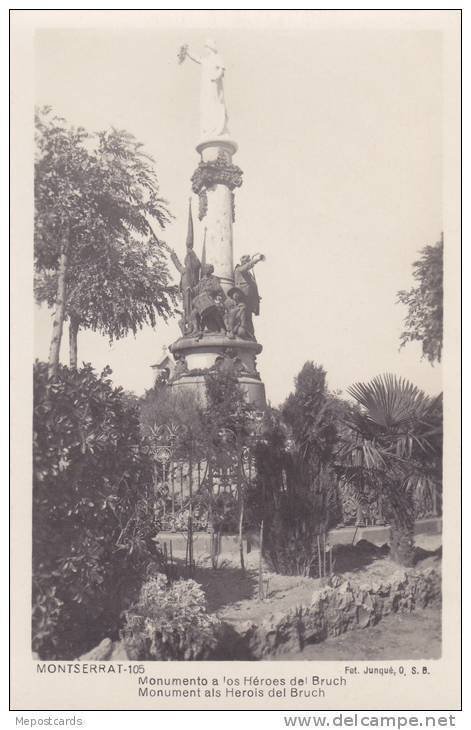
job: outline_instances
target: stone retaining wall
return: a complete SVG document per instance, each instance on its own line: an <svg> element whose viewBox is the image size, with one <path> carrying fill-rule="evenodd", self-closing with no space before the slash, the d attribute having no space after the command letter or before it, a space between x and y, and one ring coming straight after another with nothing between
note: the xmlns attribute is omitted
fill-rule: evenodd
<svg viewBox="0 0 471 730"><path fill-rule="evenodd" d="M396 572L388 581L375 584L362 584L333 576L328 586L314 592L310 606L293 607L290 611L272 614L257 624L250 622L232 623L226 633L218 658L235 658L266 659L289 651L302 649L305 645L320 642L330 636L337 636L350 630L375 625L386 615L397 612L409 612L440 601L441 593L441 574L435 567L419 571L409 570Z"/></svg>

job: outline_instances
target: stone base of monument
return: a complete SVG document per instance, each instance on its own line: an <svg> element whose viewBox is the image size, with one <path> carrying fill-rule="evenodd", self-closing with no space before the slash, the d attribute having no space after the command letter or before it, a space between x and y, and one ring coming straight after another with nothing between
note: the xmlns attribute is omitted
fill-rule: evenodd
<svg viewBox="0 0 471 730"><path fill-rule="evenodd" d="M243 391L246 393L247 401L259 410L263 410L266 406L265 387L261 381L242 376L238 377L238 381ZM183 376L172 382L171 387L177 393L189 389L196 394L200 401L204 403L206 395L205 379L203 374L198 376Z"/></svg>
<svg viewBox="0 0 471 730"><path fill-rule="evenodd" d="M189 335L181 337L174 343L169 348L173 355L185 359L186 368L180 375L177 371L171 385L176 392L191 388L204 402L205 395L205 374L219 368L235 375L247 396L247 400L258 409L266 408L265 388L256 367L256 356L262 351L262 346L255 341L245 340L237 338L232 339L221 333L206 333L199 339Z"/></svg>

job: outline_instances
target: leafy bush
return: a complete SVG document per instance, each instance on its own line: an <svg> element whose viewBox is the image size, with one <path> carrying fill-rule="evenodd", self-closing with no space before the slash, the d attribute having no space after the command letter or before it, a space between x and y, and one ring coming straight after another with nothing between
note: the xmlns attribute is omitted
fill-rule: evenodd
<svg viewBox="0 0 471 730"><path fill-rule="evenodd" d="M338 520L338 495L336 479L332 472L325 467L307 487L301 479L295 464L287 472L286 489L277 495L276 500L266 505L264 539L264 556L270 568L281 574L290 575L317 576L319 572L319 538L321 546L326 533Z"/></svg>
<svg viewBox="0 0 471 730"><path fill-rule="evenodd" d="M32 637L33 649L44 659L73 658L100 641L104 635L116 635L120 613L133 598L144 569L155 551L152 538L157 528L147 495L147 485L151 484L151 463L141 447L137 410L121 389L112 386L107 368L98 376L89 364L79 371L60 366L57 379L48 381L47 364L38 362L34 366L33 557L33 606Z"/></svg>
<svg viewBox="0 0 471 730"><path fill-rule="evenodd" d="M129 657L138 660L195 660L208 658L217 645L220 623L217 618L207 613L205 596L200 586L195 581L181 579L169 586L165 575L157 574L146 582L142 587L138 602L126 612L126 621L122 634Z"/></svg>

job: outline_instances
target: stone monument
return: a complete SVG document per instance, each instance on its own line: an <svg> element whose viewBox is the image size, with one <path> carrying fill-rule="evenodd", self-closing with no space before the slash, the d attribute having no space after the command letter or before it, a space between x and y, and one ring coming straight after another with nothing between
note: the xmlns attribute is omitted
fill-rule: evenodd
<svg viewBox="0 0 471 730"><path fill-rule="evenodd" d="M243 255L234 267L233 226L235 219L235 189L242 185L242 170L232 163L232 159L238 148L229 132L223 82L226 66L213 41L206 41L204 55L199 57L189 51L188 46L182 46L179 53L180 62L190 59L201 66L200 121L200 138L196 146L200 161L191 179L193 193L199 197L198 217L204 227L204 236L200 260L194 250L194 229L190 200L185 259L183 265L173 251L172 259L180 275L180 286L183 308L183 314L180 324L182 336L168 348L177 363L170 381L173 388L178 389L190 387L204 395L204 377L207 372L220 368L231 371L236 375L250 402L258 408L265 408L265 390L256 366L256 357L263 349L257 341L253 320L260 312L260 298L253 270L255 265L266 258L261 254Z"/></svg>

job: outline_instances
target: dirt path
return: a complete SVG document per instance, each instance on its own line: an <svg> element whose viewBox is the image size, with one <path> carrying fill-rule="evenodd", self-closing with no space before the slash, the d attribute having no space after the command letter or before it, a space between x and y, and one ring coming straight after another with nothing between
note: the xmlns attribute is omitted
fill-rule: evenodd
<svg viewBox="0 0 471 730"><path fill-rule="evenodd" d="M230 623L237 623L249 620L257 623L271 614L283 611L288 611L293 607L310 604L313 592L322 586L322 582L316 578L282 575L264 571L264 588L266 592L265 598L262 602L258 600L258 557L250 554L246 561L247 571L243 574L237 561L224 560L217 570L213 570L209 565L198 564L193 577L202 587L206 595L209 612L215 613L222 619ZM354 548L350 546L339 546L335 553L336 571L342 578L364 583L387 581L400 567L390 561L387 548L381 548L365 543L359 543ZM440 567L440 556L437 551L431 552L419 547L416 550L417 568Z"/></svg>

